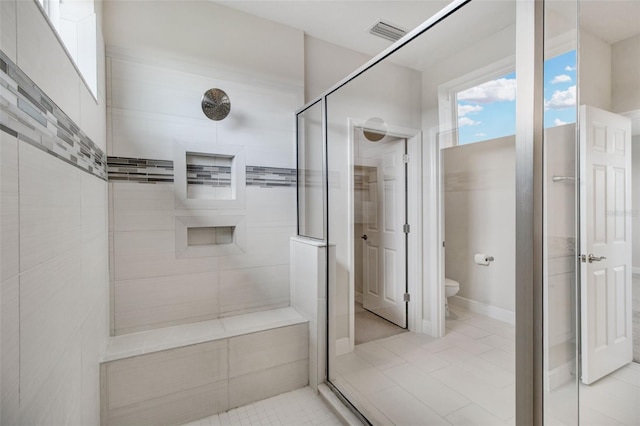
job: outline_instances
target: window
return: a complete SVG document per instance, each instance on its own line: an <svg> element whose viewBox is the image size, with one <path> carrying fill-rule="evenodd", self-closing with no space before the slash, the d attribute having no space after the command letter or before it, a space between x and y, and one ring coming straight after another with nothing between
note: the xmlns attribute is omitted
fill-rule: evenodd
<svg viewBox="0 0 640 426"><path fill-rule="evenodd" d="M92 94L97 98L97 39L96 34L97 26L93 0L36 0L66 50Z"/></svg>
<svg viewBox="0 0 640 426"><path fill-rule="evenodd" d="M489 140L515 134L516 94L516 79L515 72L503 72L501 76L486 78L479 84L474 84L478 79L468 78L472 86L462 84L453 85L448 98L453 100L453 104L445 108L452 108L452 122L457 123L457 140L454 144L461 145ZM573 50L546 60L544 66L544 93L545 101L544 124L545 128L574 123L576 115L576 51ZM440 95L441 103L444 96Z"/></svg>

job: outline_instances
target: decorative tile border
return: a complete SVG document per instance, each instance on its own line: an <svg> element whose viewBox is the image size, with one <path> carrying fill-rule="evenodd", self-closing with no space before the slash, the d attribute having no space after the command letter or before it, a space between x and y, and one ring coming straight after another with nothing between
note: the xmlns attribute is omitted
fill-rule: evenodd
<svg viewBox="0 0 640 426"><path fill-rule="evenodd" d="M174 167L172 161L164 160L143 159L120 157L114 157L108 156L108 181L126 181L142 183L173 183L174 179Z"/></svg>
<svg viewBox="0 0 640 426"><path fill-rule="evenodd" d="M231 187L231 181L232 175L230 166L201 165L195 164L186 164L187 174L187 185L204 185L216 187L227 188Z"/></svg>
<svg viewBox="0 0 640 426"><path fill-rule="evenodd" d="M173 162L169 160L158 160L118 157L108 157L108 181L124 181L142 183L174 183L174 169ZM297 175L295 169L257 166L246 166L246 186L266 188L283 187L295 187ZM231 168L224 166L195 165L187 164L187 184L208 185L218 187L229 187L231 183Z"/></svg>
<svg viewBox="0 0 640 426"><path fill-rule="evenodd" d="M296 169L254 166L246 166L246 182L247 186L267 188L280 187L296 187L297 173Z"/></svg>
<svg viewBox="0 0 640 426"><path fill-rule="evenodd" d="M90 138L15 64L0 50L0 130L13 136L83 171L91 174L103 180L107 180L106 157L102 150L92 142Z"/></svg>

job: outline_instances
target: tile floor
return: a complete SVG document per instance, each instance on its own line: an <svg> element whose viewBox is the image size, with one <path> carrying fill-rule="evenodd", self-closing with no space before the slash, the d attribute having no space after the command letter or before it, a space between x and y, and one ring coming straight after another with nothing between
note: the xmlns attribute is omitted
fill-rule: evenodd
<svg viewBox="0 0 640 426"><path fill-rule="evenodd" d="M447 321L447 334L442 340L414 333L406 333L357 346L354 352L338 357L335 362L334 383L353 402L373 424L388 425L515 425L515 328L509 324L457 308L458 320ZM640 425L640 365L633 363L589 387L583 385L580 390L583 405L582 424L605 425ZM565 392L555 392L556 406L561 408L550 423L557 425L571 424L577 418L576 409L571 412L571 400L575 401L575 389L567 388Z"/></svg>
<svg viewBox="0 0 640 426"><path fill-rule="evenodd" d="M285 426L340 426L342 423L320 397L310 387L306 387L234 409L183 425L184 426L233 426L237 425L244 426L274 426L278 425Z"/></svg>

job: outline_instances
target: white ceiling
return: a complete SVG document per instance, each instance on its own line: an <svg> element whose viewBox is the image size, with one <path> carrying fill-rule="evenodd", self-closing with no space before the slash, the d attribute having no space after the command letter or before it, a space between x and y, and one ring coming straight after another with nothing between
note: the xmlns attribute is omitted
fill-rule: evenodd
<svg viewBox="0 0 640 426"><path fill-rule="evenodd" d="M417 1L399 0L288 0L282 1L260 0L225 0L217 3L298 29L313 37L373 56L393 43L368 33L369 28L381 18L407 30L411 30L440 10L450 2L446 0L421 0Z"/></svg>
<svg viewBox="0 0 640 426"><path fill-rule="evenodd" d="M220 4L298 29L313 37L373 56L385 49L391 42L369 34L368 30L377 20L382 19L409 30L414 28L448 4L448 0L289 0L282 1L264 0L222 0ZM580 5L582 27L611 44L640 33L640 0L581 0ZM569 0L555 0L548 3L552 9L566 16L574 12L574 2ZM501 2L504 9L504 0L485 0L485 5L502 8L496 4ZM488 22L476 19L474 23L495 25L490 13ZM471 28L462 27L468 38ZM496 30L500 29L498 24L493 26Z"/></svg>

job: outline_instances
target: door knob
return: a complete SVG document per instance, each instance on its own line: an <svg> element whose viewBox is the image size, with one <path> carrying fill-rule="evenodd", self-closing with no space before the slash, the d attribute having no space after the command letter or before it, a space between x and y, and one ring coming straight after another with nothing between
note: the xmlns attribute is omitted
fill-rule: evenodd
<svg viewBox="0 0 640 426"><path fill-rule="evenodd" d="M597 257L592 254L589 254L588 258L588 262L591 263L597 261L601 261L606 259L607 258L603 256Z"/></svg>
<svg viewBox="0 0 640 426"><path fill-rule="evenodd" d="M368 238L369 237L365 234L364 233L361 237L362 239L366 241Z"/></svg>

